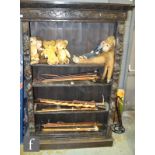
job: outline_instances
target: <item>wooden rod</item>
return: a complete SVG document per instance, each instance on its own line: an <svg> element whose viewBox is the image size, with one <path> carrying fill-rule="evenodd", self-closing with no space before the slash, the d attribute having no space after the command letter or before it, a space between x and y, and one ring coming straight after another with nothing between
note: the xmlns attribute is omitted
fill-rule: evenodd
<svg viewBox="0 0 155 155"><path fill-rule="evenodd" d="M86 131L84 132L89 131L99 131L99 128L96 126L92 127L86 128L43 128L42 131L47 132L74 132L72 131L77 132L82 132Z"/></svg>
<svg viewBox="0 0 155 155"><path fill-rule="evenodd" d="M102 126L102 124L101 123L93 122L76 122L78 123L74 122L76 123L48 123L41 125L45 128L56 127L74 127L78 126L82 127L95 126Z"/></svg>
<svg viewBox="0 0 155 155"><path fill-rule="evenodd" d="M91 80L95 80L99 77L95 76L97 77L73 77L63 78L59 78L53 79L55 78L51 79L45 79L41 80L41 82L46 83L51 82L55 82L68 81L82 81Z"/></svg>
<svg viewBox="0 0 155 155"><path fill-rule="evenodd" d="M39 99L40 102L44 104L45 103L57 105L64 106L80 107L91 108L95 108L96 106L95 102L94 104L90 104L86 102L86 103L71 102L71 103L64 101L51 100L47 99Z"/></svg>
<svg viewBox="0 0 155 155"><path fill-rule="evenodd" d="M95 108L79 108L81 109L73 108L69 108L71 109L65 108L50 108L46 109L36 110L36 112L50 112L63 111L89 111L94 110L92 111L97 110L99 109Z"/></svg>
<svg viewBox="0 0 155 155"><path fill-rule="evenodd" d="M46 100L58 102L63 102L72 103L79 104L77 103L90 104L94 104L92 105L97 104L103 104L101 103L97 103L94 101L90 101L76 100L71 100L73 101L65 100L61 100L47 99L39 98L35 101L40 101L41 103L41 100Z"/></svg>

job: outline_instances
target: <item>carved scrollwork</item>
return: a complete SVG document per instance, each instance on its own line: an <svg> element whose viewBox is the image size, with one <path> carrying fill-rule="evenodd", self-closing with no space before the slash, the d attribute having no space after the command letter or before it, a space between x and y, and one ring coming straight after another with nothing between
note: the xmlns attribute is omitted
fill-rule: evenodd
<svg viewBox="0 0 155 155"><path fill-rule="evenodd" d="M33 104L33 100L32 83L32 76L30 63L30 59L29 44L29 22L22 22L23 38L23 45L24 61L24 72L25 82L24 80L27 96L28 113L29 127L29 131L30 133L34 132L35 128L34 125L34 121Z"/></svg>
<svg viewBox="0 0 155 155"><path fill-rule="evenodd" d="M85 9L76 9L58 8L48 8L44 9L21 9L21 13L23 16L23 18L30 19L45 19L62 20L97 20L125 20L126 18L126 13L124 12L109 12L105 10Z"/></svg>

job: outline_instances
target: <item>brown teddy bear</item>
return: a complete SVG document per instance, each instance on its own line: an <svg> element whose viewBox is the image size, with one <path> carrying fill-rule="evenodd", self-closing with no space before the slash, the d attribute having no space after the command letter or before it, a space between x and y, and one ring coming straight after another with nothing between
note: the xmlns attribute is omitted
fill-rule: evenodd
<svg viewBox="0 0 155 155"><path fill-rule="evenodd" d="M49 40L44 40L43 42L43 46L45 49L49 47L50 46L55 46L56 45L56 41L55 40L51 40L47 41Z"/></svg>
<svg viewBox="0 0 155 155"><path fill-rule="evenodd" d="M43 51L43 46L42 48L43 44L42 40L38 39L37 40L37 50L39 57L39 63L43 64L46 63L47 65L47 58L45 58L45 56L41 54Z"/></svg>
<svg viewBox="0 0 155 155"><path fill-rule="evenodd" d="M103 64L104 66L104 72L102 76L102 80L104 79L107 74L107 82L108 84L111 80L112 75L113 71L114 63L114 58L115 42L115 37L113 36L109 36L106 40L101 43L103 44L102 51L104 51L100 54L96 56L89 58L85 58L78 56L80 57L74 56L73 58L73 62L77 63L90 64Z"/></svg>
<svg viewBox="0 0 155 155"><path fill-rule="evenodd" d="M68 44L68 41L66 40L56 40L56 45L55 45L57 50L56 51L57 56L59 61L59 64L69 64L69 58L71 57L69 52L66 48Z"/></svg>
<svg viewBox="0 0 155 155"><path fill-rule="evenodd" d="M58 64L59 62L57 55L56 57L56 52L55 41L53 40L49 41L43 41L43 46L44 48L41 54L41 56L45 56L43 57L47 58L47 63L50 65Z"/></svg>
<svg viewBox="0 0 155 155"><path fill-rule="evenodd" d="M68 64L69 62L70 54L66 48L68 44L68 41L66 40L48 40L50 41L45 40L43 41L39 39L36 38L38 37L32 37L30 38L30 42L31 60L31 64L44 63L48 63L49 65L60 64Z"/></svg>

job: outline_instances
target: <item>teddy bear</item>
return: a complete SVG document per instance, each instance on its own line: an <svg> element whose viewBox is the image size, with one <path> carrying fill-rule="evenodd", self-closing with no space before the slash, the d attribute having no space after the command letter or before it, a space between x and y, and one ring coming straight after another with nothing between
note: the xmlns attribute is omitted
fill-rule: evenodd
<svg viewBox="0 0 155 155"><path fill-rule="evenodd" d="M114 63L114 58L115 42L115 38L114 36L110 36L106 38L107 39L102 42L102 53L98 54L100 55L96 55L93 57L87 58L79 56L80 57L76 56L73 56L73 61L74 63L87 64L103 64L104 66L104 71L102 77L102 79L103 81L107 74L107 82L108 84L111 80L112 75L113 71Z"/></svg>
<svg viewBox="0 0 155 155"><path fill-rule="evenodd" d="M42 40L37 39L37 50L38 52L43 50L42 45L42 43L43 45Z"/></svg>
<svg viewBox="0 0 155 155"><path fill-rule="evenodd" d="M66 48L68 44L68 41L66 40L56 40L56 45L55 45L57 50L56 51L57 56L59 61L59 64L69 64L69 58L71 57L69 52Z"/></svg>
<svg viewBox="0 0 155 155"><path fill-rule="evenodd" d="M43 56L47 59L47 63L50 65L58 64L59 62L58 58L56 54L56 52L55 41L53 40L49 41L45 41L44 39L43 44L43 48L44 48L41 54L41 56Z"/></svg>
<svg viewBox="0 0 155 155"><path fill-rule="evenodd" d="M47 63L47 58L46 58L41 54L43 50L43 46L42 48L43 44L42 40L38 39L37 40L37 52L39 56L39 63L42 63L40 64L44 63L43 64L46 63Z"/></svg>
<svg viewBox="0 0 155 155"><path fill-rule="evenodd" d="M31 64L44 63L48 63L49 65L60 64L68 64L69 62L70 54L66 48L68 44L68 41L66 40L42 40L36 38L38 37L32 37L30 38L30 42L31 60Z"/></svg>
<svg viewBox="0 0 155 155"><path fill-rule="evenodd" d="M30 54L31 62L29 63L34 64L40 63L39 62L39 55L37 49L37 38L35 37L30 37Z"/></svg>
<svg viewBox="0 0 155 155"><path fill-rule="evenodd" d="M56 45L56 41L54 40L43 40L43 46L45 49L49 47L50 46L55 46Z"/></svg>

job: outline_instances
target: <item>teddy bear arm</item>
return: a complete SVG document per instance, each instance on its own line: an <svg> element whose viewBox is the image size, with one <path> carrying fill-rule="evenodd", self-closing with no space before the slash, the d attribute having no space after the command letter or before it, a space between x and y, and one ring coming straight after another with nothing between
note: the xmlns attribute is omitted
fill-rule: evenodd
<svg viewBox="0 0 155 155"><path fill-rule="evenodd" d="M102 80L104 80L106 76L108 69L107 65L104 66L104 71L102 76Z"/></svg>
<svg viewBox="0 0 155 155"><path fill-rule="evenodd" d="M113 66L111 64L108 68L107 77L107 82L108 84L111 80L112 75L113 71Z"/></svg>
<svg viewBox="0 0 155 155"><path fill-rule="evenodd" d="M66 55L69 59L71 56L68 50L65 50L66 54Z"/></svg>
<svg viewBox="0 0 155 155"><path fill-rule="evenodd" d="M65 64L69 64L69 60L70 59L66 58Z"/></svg>

